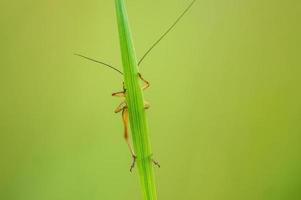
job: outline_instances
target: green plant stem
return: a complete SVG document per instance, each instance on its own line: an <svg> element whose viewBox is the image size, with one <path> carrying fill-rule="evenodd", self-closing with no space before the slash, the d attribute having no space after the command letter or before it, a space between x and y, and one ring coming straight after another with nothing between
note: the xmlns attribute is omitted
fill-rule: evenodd
<svg viewBox="0 0 301 200"><path fill-rule="evenodd" d="M125 85L126 89L126 99L128 107L130 126L131 127L132 139L135 153L137 157L136 162L138 169L142 194L145 200L157 200L156 187L153 170L153 164L151 158L152 154L148 130L146 115L144 107L144 103L143 94L139 82L137 61L133 44L126 10L124 0L115 0L117 19L119 34L121 54L123 66L124 80Z"/></svg>

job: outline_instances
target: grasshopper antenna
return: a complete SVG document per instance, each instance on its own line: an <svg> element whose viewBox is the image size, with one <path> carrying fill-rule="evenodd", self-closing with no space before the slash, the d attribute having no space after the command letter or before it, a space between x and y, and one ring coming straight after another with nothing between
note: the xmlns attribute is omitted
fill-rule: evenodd
<svg viewBox="0 0 301 200"><path fill-rule="evenodd" d="M94 62L104 65L116 71L122 75L124 74L119 70L111 65L108 64L94 59L90 58L80 54L76 54L76 52L74 55L81 57Z"/></svg>
<svg viewBox="0 0 301 200"><path fill-rule="evenodd" d="M138 63L138 67L144 59L158 43L170 32L181 19L187 12L192 6L195 2L197 0L193 0L182 13L176 20L162 35L146 52L139 61Z"/></svg>

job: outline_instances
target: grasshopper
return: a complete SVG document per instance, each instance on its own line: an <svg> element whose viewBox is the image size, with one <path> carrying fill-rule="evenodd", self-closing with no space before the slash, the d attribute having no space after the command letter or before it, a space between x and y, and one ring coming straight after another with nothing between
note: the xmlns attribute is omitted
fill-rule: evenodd
<svg viewBox="0 0 301 200"><path fill-rule="evenodd" d="M131 172L134 167L136 159L137 158L129 141L128 136L128 109L126 100L124 100L118 105L114 112L117 113L122 112L122 118L124 126L124 139L125 139L133 159L132 166L131 164L130 170ZM126 93L126 89L123 82L123 91L114 93L113 92L112 96L121 97L125 97ZM140 73L138 73L139 78L143 81L145 85L141 88L143 91L150 87L150 83L144 79ZM144 103L144 109L148 109L150 106L150 105L146 100ZM156 161L152 159L152 162L159 167L160 167L159 163Z"/></svg>
<svg viewBox="0 0 301 200"><path fill-rule="evenodd" d="M133 160L131 165L130 168L130 172L134 168L135 164L137 158L131 145L129 140L128 127L129 116L128 112L128 108L126 100L123 100L117 107L114 111L115 113L119 113L121 112L124 129L124 138L127 144L131 154ZM159 42L169 33L182 18L185 15L195 2L197 0L193 0L179 16L174 22L151 46L143 55L137 64L138 64L138 67L146 57ZM123 76L123 72L122 72L115 67L111 65L101 61L79 54L74 54L85 59L101 64L114 70ZM126 94L126 90L124 82L123 83L123 90L118 92L112 93L112 96L117 97L121 97L125 98L127 93ZM149 81L145 80L139 72L138 75L140 79L144 84L141 88L142 91L145 91L148 87L149 89L150 85ZM150 108L150 104L146 101L144 103L144 109L148 109ZM150 160L157 166L160 167L159 163L153 159Z"/></svg>

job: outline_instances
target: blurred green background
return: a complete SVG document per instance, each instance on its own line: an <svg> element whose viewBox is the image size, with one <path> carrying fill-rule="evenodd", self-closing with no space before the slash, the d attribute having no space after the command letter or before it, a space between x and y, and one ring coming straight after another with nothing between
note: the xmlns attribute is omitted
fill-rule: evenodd
<svg viewBox="0 0 301 200"><path fill-rule="evenodd" d="M148 116L154 157L161 162L162 168L155 169L159 199L250 200L301 200L301 96L300 92L301 80L300 58L301 32L301 2L297 0L280 1L264 0L199 0L179 25L153 51L142 64L141 71L145 78L151 82L151 88L145 92L145 97L151 104ZM76 200L123 199L140 200L140 195L137 172L129 173L131 159L123 135L121 116L112 112L121 100L111 97L111 93L122 89L122 80L120 75L100 65L75 57L72 53L81 53L121 67L121 63L114 5L114 1L93 0L81 1L59 0L32 0L16 1L0 0L0 56L0 200ZM141 57L146 50L168 27L191 1L186 0L146 1L128 0L127 5L137 57Z"/></svg>

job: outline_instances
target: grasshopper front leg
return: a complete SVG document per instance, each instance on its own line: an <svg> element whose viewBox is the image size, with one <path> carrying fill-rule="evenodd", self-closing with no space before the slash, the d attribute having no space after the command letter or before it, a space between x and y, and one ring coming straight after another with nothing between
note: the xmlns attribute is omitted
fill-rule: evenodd
<svg viewBox="0 0 301 200"><path fill-rule="evenodd" d="M145 83L144 87L143 85L141 89L144 90L145 90L150 87L150 83L146 80L144 79L140 73L138 73L139 78ZM149 109L150 107L150 103L146 101L144 101L144 107L145 109Z"/></svg>
<svg viewBox="0 0 301 200"><path fill-rule="evenodd" d="M145 90L150 87L150 83L146 80L144 79L140 73L138 73L139 78L146 84L142 87L142 90Z"/></svg>

